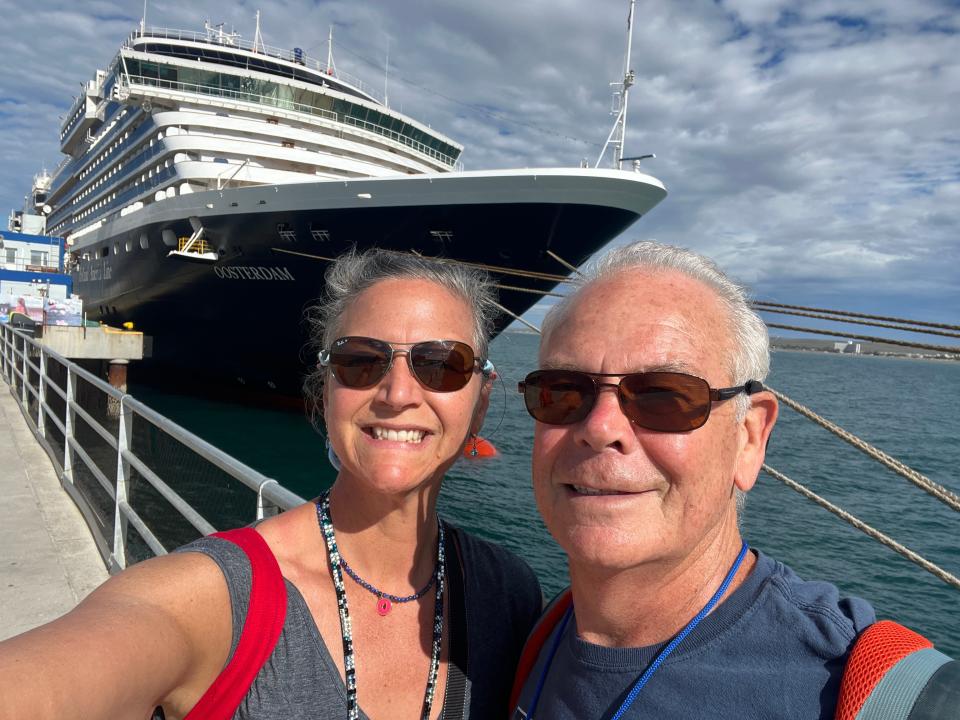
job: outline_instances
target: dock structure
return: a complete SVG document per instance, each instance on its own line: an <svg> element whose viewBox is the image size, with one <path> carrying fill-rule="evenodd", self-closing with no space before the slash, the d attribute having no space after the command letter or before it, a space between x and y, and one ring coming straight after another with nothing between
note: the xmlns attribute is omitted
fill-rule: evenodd
<svg viewBox="0 0 960 720"><path fill-rule="evenodd" d="M4 505L4 520L0 525L0 640L19 634L58 617L70 610L91 591L107 579L108 573L80 511L62 487L49 458L32 434L6 384L0 383L0 490Z"/></svg>

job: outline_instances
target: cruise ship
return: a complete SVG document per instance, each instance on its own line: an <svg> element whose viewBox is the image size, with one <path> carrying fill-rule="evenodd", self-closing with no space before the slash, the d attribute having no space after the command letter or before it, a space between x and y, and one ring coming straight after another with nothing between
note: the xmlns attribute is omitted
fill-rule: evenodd
<svg viewBox="0 0 960 720"><path fill-rule="evenodd" d="M331 52L324 61L308 57L300 48L284 50L263 45L258 28L252 43L208 23L203 33L140 26L129 35L105 70L98 70L66 114L59 134L64 160L36 196L48 234L67 238L75 293L81 295L88 318L116 325L130 323L152 340L150 364L170 378L217 380L290 396L298 394L306 340L301 313L321 293L326 262L354 244L441 257L488 267L501 285L501 304L518 316L528 309L556 283L556 274L566 271L548 251L574 265L582 262L666 197L664 184L642 172L578 167L464 171L459 160L463 145L387 105L371 88L337 70ZM525 291L510 279L525 272ZM504 313L498 331L513 320Z"/></svg>

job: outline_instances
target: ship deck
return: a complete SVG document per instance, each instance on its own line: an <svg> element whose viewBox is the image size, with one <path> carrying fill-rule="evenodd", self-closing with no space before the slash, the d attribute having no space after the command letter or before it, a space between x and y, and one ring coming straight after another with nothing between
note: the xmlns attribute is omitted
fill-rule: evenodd
<svg viewBox="0 0 960 720"><path fill-rule="evenodd" d="M2 384L0 391L0 491L4 506L4 522L0 524L0 640L16 635L58 617L71 609L109 576L79 510L61 486L49 459L32 434L8 388Z"/></svg>

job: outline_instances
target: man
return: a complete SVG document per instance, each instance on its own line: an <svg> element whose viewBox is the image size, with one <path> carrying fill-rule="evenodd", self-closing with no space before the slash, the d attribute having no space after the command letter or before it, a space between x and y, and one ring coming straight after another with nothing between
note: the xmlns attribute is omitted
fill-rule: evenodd
<svg viewBox="0 0 960 720"><path fill-rule="evenodd" d="M647 242L612 250L590 269L579 288L549 313L544 324L538 369L520 384L529 412L537 420L533 453L533 483L538 506L550 532L568 555L573 605L551 628L527 677L512 717L548 720L626 718L833 718L845 663L855 638L876 619L865 600L840 597L834 585L800 580L790 569L743 543L738 523L738 505L757 479L778 410L777 399L761 385L770 367L766 326L748 306L744 292L707 259L685 250Z"/></svg>

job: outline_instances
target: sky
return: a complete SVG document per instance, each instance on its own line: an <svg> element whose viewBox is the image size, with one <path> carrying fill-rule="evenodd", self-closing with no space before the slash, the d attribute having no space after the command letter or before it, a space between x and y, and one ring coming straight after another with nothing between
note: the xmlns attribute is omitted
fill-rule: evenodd
<svg viewBox="0 0 960 720"><path fill-rule="evenodd" d="M761 300L960 324L960 3L956 0L724 0L638 0L632 29L635 84L630 92L625 156L655 153L641 167L667 185L668 198L613 243L646 239L684 246L709 255ZM585 157L594 165L612 125L610 84L623 76L629 0L373 0L175 1L147 3L147 25L200 31L208 18L253 39L257 9L265 43L283 48L301 47L312 57L326 58L328 29L333 26L335 65L387 93L390 105L462 142L465 169L577 166ZM0 207L20 207L35 172L59 164L58 127L82 84L107 65L143 13L143 0L35 1L25 13L22 2L0 0L0 16L7 20L0 75ZM825 325L800 318L766 316L770 321L798 325ZM548 302L542 302L527 315L537 325ZM909 336L930 343L957 344L956 340ZM890 336L881 329L858 328L864 334Z"/></svg>

